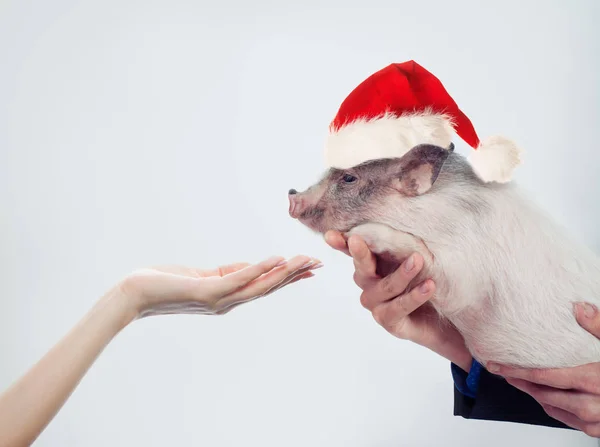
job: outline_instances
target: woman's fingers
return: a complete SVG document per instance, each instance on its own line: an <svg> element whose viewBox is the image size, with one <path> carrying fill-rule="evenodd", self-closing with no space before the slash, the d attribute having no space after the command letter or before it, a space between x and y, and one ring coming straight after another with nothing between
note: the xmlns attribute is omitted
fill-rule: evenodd
<svg viewBox="0 0 600 447"><path fill-rule="evenodd" d="M185 276L195 278L200 278L216 276L224 276L247 267L251 265L251 264L244 262L240 262L222 266L216 268L207 270L198 268L175 265L165 265L153 267L154 270L164 273L168 273L176 275Z"/></svg>
<svg viewBox="0 0 600 447"><path fill-rule="evenodd" d="M319 260L313 259L306 256L298 256L288 261L284 264L270 271L265 272L264 276L256 277L252 280L247 282L243 286L233 290L229 294L224 294L223 298L219 301L219 306L225 308L235 303L249 300L270 293L274 288L283 286L285 281L301 273L305 273L310 270L312 270L321 265ZM229 276L222 279L228 280Z"/></svg>
<svg viewBox="0 0 600 447"><path fill-rule="evenodd" d="M319 260L305 256L297 256L287 261L282 257L277 256L253 265L245 263L236 263L222 266L212 270L202 270L181 266L164 266L151 269L140 269L129 275L120 286L124 294L133 297L137 313L144 316L168 313L193 313L212 314L219 313L231 305L251 300L277 290L291 283L313 276L310 270L317 268L321 265Z"/></svg>
<svg viewBox="0 0 600 447"><path fill-rule="evenodd" d="M281 283L272 288L267 292L263 296L271 294L280 289L286 286L304 279L310 278L315 276L312 271L304 271L304 273L301 269L298 273L293 274L287 279Z"/></svg>
<svg viewBox="0 0 600 447"><path fill-rule="evenodd" d="M299 271L299 273L292 274L289 278L272 288L267 292L262 295L252 296L246 296L248 293L239 291L226 298L227 304L223 300L220 304L221 310L215 313L221 315L229 312L238 306L254 300L263 296L270 295L284 287L293 283L315 276L311 271Z"/></svg>
<svg viewBox="0 0 600 447"><path fill-rule="evenodd" d="M300 280L305 279L312 277L313 277L316 275L312 272L310 271L303 274L296 276L290 281L286 285L294 283Z"/></svg>
<svg viewBox="0 0 600 447"><path fill-rule="evenodd" d="M198 269L198 274L200 277L221 276L225 276L232 273L236 272L247 267L251 266L251 264L246 262L242 262L238 263L235 263L227 265L219 266L218 268L210 270L202 270Z"/></svg>
<svg viewBox="0 0 600 447"><path fill-rule="evenodd" d="M310 273L310 271L315 269L320 268L320 264L311 263L293 272L261 294L260 296L265 296L271 294L277 290L278 290L293 282L299 277L304 275L306 273ZM242 291L242 294L249 292L247 291ZM262 281L261 277L258 281ZM265 278L265 282L269 279Z"/></svg>
<svg viewBox="0 0 600 447"><path fill-rule="evenodd" d="M277 267L285 265L287 261L282 257L278 256L276 257L272 257L257 264L251 265L226 275L221 278L217 278L217 291L222 296L230 294L243 287ZM311 258L305 256L306 262Z"/></svg>

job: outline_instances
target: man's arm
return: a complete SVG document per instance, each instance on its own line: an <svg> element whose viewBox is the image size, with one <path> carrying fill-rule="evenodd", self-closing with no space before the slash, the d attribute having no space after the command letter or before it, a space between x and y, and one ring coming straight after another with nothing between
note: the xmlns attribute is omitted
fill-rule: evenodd
<svg viewBox="0 0 600 447"><path fill-rule="evenodd" d="M571 429L572 428L554 419L547 414L542 407L534 398L512 386L501 377L492 374L474 360L468 375L463 369L451 362L451 370L454 383L454 415L469 419L509 422L559 428Z"/></svg>
<svg viewBox="0 0 600 447"><path fill-rule="evenodd" d="M408 257L396 271L383 278L377 274L377 260L365 242L356 234L346 240L340 232L330 231L325 235L326 242L333 248L353 258L355 270L354 282L363 291L360 298L361 305L371 312L377 323L394 336L414 342L427 348L449 360L452 365L452 372L456 386L454 414L469 419L480 419L521 423L562 428L569 428L563 423L549 416L534 399L499 377L491 374L473 361L462 336L453 326L440 324L435 311L427 302L434 296L435 284L429 279L408 291L407 287L423 268L423 258L418 252Z"/></svg>

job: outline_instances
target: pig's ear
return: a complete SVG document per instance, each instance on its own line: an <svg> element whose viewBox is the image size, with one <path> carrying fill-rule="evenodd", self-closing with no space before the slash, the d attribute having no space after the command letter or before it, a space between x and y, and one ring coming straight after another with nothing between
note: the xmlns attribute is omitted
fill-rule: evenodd
<svg viewBox="0 0 600 447"><path fill-rule="evenodd" d="M400 167L400 171L394 178L393 185L402 195L413 197L426 193L434 184L440 172L442 167L453 148L445 149L438 146L425 144L417 146L412 149L399 160Z"/></svg>

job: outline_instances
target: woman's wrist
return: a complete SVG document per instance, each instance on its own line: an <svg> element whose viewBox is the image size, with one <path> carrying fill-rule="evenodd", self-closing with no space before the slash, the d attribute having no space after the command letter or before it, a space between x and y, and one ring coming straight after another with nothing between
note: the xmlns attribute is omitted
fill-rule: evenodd
<svg viewBox="0 0 600 447"><path fill-rule="evenodd" d="M104 314L104 318L110 323L115 334L122 330L138 317L138 299L127 294L123 293L120 282L106 293L96 304L93 310L93 313L99 312Z"/></svg>

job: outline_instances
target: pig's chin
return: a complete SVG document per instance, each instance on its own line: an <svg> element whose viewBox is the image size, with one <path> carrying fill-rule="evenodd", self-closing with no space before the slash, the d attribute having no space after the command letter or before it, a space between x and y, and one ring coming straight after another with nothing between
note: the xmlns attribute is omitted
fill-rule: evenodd
<svg viewBox="0 0 600 447"><path fill-rule="evenodd" d="M299 216L297 220L312 231L318 234L322 235L329 231L337 231L343 234L349 231L353 227L343 227L329 224L326 219L318 219L307 217Z"/></svg>
<svg viewBox="0 0 600 447"><path fill-rule="evenodd" d="M314 232L319 234L323 234L327 232L329 230L326 225L325 226L323 221L308 218L304 218L300 217L298 221L308 228Z"/></svg>
<svg viewBox="0 0 600 447"><path fill-rule="evenodd" d="M404 260L398 258L391 253L385 253L375 254L377 265L376 273L380 276L383 277L387 276L395 271L401 264ZM353 227L334 227L327 225L323 220L307 219L301 217L297 219L304 225L314 232L320 234L324 234L328 231L332 230L341 232L343 234L347 234Z"/></svg>

